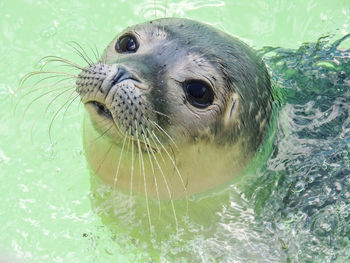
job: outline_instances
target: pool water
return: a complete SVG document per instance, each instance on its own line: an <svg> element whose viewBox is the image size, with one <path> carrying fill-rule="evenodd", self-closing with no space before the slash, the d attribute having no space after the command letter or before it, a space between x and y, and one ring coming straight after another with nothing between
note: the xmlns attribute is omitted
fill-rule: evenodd
<svg viewBox="0 0 350 263"><path fill-rule="evenodd" d="M273 2L265 1L202 0L192 1L151 0L147 1L58 1L2 0L0 4L0 174L0 258L18 259L25 262L143 262L152 261L149 245L141 240L128 238L127 231L117 231L96 207L89 174L82 147L82 122L84 110L77 100L55 115L67 99L76 96L68 91L60 96L61 89L46 95L46 90L30 93L26 96L16 94L20 80L26 73L37 70L42 66L41 58L48 55L59 55L84 65L84 61L73 53L69 41L76 41L87 49L93 45L101 52L116 34L126 27L146 20L168 16L186 17L209 23L220 29L237 36L261 53L271 74L278 98L275 105L278 110L276 128L273 134L273 142L266 146L271 153L268 159L260 162L254 176L242 184L227 186L223 192L215 192L207 198L220 201L210 231L189 221L186 235L170 235L161 241L155 241L157 259L166 262L350 262L350 36L350 2L346 0L291 1L283 0Z"/></svg>

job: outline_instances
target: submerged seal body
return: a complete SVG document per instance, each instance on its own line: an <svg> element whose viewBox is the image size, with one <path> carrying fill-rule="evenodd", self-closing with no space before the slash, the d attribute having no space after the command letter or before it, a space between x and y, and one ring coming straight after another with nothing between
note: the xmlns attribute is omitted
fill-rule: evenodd
<svg viewBox="0 0 350 263"><path fill-rule="evenodd" d="M229 181L243 171L255 153L267 130L272 110L271 104L273 99L269 76L262 60L243 42L210 26L187 19L167 18L148 22L128 28L114 39L106 49L100 60L88 66L80 73L75 85L88 112L84 124L84 145L87 159L93 172L120 191L143 194L161 199L172 199L202 192Z"/></svg>

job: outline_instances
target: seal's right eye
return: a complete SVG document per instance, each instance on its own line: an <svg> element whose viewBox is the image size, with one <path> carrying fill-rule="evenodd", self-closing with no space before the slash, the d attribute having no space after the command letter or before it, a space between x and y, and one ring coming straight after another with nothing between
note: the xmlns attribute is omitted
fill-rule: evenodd
<svg viewBox="0 0 350 263"><path fill-rule="evenodd" d="M192 105L198 108L205 108L212 104L214 99L214 93L211 87L206 83L202 81L196 80L186 82L184 87L187 99Z"/></svg>
<svg viewBox="0 0 350 263"><path fill-rule="evenodd" d="M118 53L131 53L136 52L139 46L137 41L135 37L131 35L128 34L121 37L119 39L116 44L115 48Z"/></svg>

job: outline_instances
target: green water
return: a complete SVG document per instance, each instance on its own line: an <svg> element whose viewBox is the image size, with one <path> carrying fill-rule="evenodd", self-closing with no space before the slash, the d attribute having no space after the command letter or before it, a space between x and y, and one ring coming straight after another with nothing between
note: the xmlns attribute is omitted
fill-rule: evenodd
<svg viewBox="0 0 350 263"><path fill-rule="evenodd" d="M1 0L0 5L0 195L0 254L7 258L17 258L26 262L142 262L147 256L147 249L142 252L134 245L117 242L123 238L113 234L91 207L90 181L81 143L83 109L76 101L64 115L59 115L49 130L52 117L66 99L46 96L26 108L34 98L29 96L20 101L13 95L22 76L41 67L40 59L47 55L59 55L83 64L66 43L75 40L84 46L95 45L100 52L117 33L127 26L158 17L169 16L186 17L209 23L240 38L257 49L267 46L284 48L266 54L265 58L282 99L274 150L268 161L261 169L250 190L243 197L233 190L228 203L223 206L216 232L205 238L194 229L192 239L186 243L173 239L165 240L160 246L163 260L173 262L184 251L196 262L350 262L350 203L349 153L350 148L349 103L349 53L340 51L350 47L350 41L346 40L336 49L326 48L337 39L350 32L350 4L348 0L328 1L235 1L231 0L223 1L116 1L57 1ZM319 38L327 35L335 35L318 48L313 45L301 45L304 42L316 43ZM52 106L42 115L52 100ZM19 102L15 115L14 107Z"/></svg>

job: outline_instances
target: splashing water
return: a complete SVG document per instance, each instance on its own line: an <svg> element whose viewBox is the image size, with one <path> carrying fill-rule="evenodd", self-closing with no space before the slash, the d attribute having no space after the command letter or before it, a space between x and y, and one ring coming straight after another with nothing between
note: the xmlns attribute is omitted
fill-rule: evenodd
<svg viewBox="0 0 350 263"><path fill-rule="evenodd" d="M259 163L260 171L237 188L234 182L218 194L212 194L201 199L192 198L188 207L218 206L207 211L217 211L209 226L200 225L191 215L180 224L182 231L178 236L168 236L152 244L160 254L160 261L167 262L192 260L199 262L310 262L318 261L331 262L342 262L349 260L350 236L350 169L349 153L350 131L350 74L349 50L337 49L342 42L350 35L331 43L331 37L322 37L315 43L305 43L295 50L291 49L264 47L260 52L269 68L281 104L272 152L266 164ZM124 207L127 202L121 195L112 197L108 202L105 194L111 191L101 190L103 205L95 205L102 216L112 209L117 212L122 221L129 222L136 218L125 218L130 212ZM143 225L141 221L129 231L138 231ZM142 200L133 203L138 206ZM124 204L116 207L112 204ZM157 233L168 231L164 229ZM147 222L144 214L143 221ZM144 244L146 251L148 246Z"/></svg>
<svg viewBox="0 0 350 263"><path fill-rule="evenodd" d="M350 219L349 215L350 203L350 163L348 158L350 142L350 50L336 49L349 35L341 39L332 43L329 37L322 37L315 43L305 43L296 50L277 48L266 48L262 50L267 64L269 65L276 84L281 92L283 99L283 106L280 114L278 131L273 152L267 164L266 169L255 183L250 196L258 217L262 224L273 231L279 237L290 260L298 262L314 261L335 262L344 262L350 259Z"/></svg>

